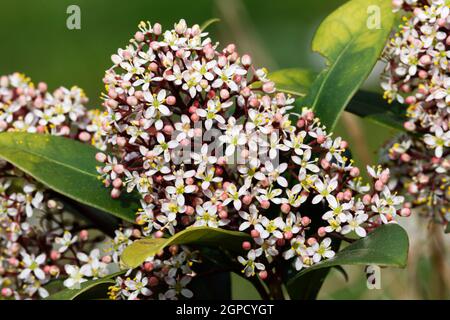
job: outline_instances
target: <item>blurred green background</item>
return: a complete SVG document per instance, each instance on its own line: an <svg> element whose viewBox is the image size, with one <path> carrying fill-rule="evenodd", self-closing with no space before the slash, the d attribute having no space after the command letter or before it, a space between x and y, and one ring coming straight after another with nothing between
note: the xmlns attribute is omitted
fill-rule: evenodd
<svg viewBox="0 0 450 320"><path fill-rule="evenodd" d="M137 24L142 20L161 23L165 28L169 28L182 17L190 24L200 23L215 16L222 21L208 28L212 38L224 45L231 42L237 44L239 53L250 53L257 65L267 67L271 72L281 68L300 67L320 70L323 66L323 59L310 51L310 44L315 30L324 17L346 1L342 0L197 0L193 1L179 0L165 1L145 0L0 0L0 38L2 42L0 53L0 75L20 71L31 77L34 82L46 81L50 87L77 85L84 88L90 99L90 107L99 107L104 70L111 65L110 56L120 47L124 47L137 29ZM392 299L449 298L448 286L450 273L448 269L433 271L437 262L431 259L429 229L425 220L411 219L400 221L407 229L411 239L410 264L406 270L385 269L382 273L382 290L368 290L365 283L365 277L361 267L347 268L350 278L347 284L339 272L332 272L318 298L325 299ZM358 119L350 114L344 114L336 132L349 141L357 162L361 166L375 162L377 157L376 150L395 132ZM70 30L66 28L67 10L68 5L78 5L81 10L81 30ZM257 293L245 282L234 276L233 294L235 298L257 298ZM377 82L382 65L378 65L364 86L372 90L379 90ZM449 247L449 237L437 240Z"/></svg>

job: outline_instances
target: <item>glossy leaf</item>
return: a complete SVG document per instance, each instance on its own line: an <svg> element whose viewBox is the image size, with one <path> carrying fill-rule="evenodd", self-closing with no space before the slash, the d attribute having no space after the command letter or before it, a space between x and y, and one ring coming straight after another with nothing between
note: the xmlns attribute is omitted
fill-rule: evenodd
<svg viewBox="0 0 450 320"><path fill-rule="evenodd" d="M133 195L126 194L118 200L111 199L109 190L99 181L96 169L97 163L94 157L97 151L94 147L66 138L48 135L11 132L0 134L0 157L13 164L20 169L51 189L78 202L88 205L130 222L134 221L135 213L139 207L139 198Z"/></svg>
<svg viewBox="0 0 450 320"><path fill-rule="evenodd" d="M447 223L447 225L445 229L445 233L450 233L450 223Z"/></svg>
<svg viewBox="0 0 450 320"><path fill-rule="evenodd" d="M397 224L388 224L380 227L366 236L366 237L356 241L337 253L334 258L326 260L300 272L288 282L288 288L290 292L294 292L298 290L297 285L301 282L302 278L313 271L342 265L372 265L400 267L402 268L406 266L408 254L409 243L407 234L405 230Z"/></svg>
<svg viewBox="0 0 450 320"><path fill-rule="evenodd" d="M142 263L149 257L153 256L166 247L175 244L191 244L221 247L237 251L241 250L242 242L249 239L249 237L246 233L225 230L217 228L201 227L190 227L180 232L169 238L148 238L135 241L124 250L121 256L121 260L127 267L134 268L138 266Z"/></svg>
<svg viewBox="0 0 450 320"><path fill-rule="evenodd" d="M381 94L367 91L358 91L347 106L345 110L380 125L398 130L405 130L403 124L406 119L406 107L399 104L398 103L388 104Z"/></svg>
<svg viewBox="0 0 450 320"><path fill-rule="evenodd" d="M330 132L334 129L340 114L372 70L380 55L393 26L394 20L394 14L392 13L391 0L351 0L336 10L325 19L319 27L313 40L312 49L326 58L327 62L327 68L321 72L312 85L309 93L303 102L304 105L311 107L315 110L316 114L327 127ZM379 22L379 26L375 23Z"/></svg>
<svg viewBox="0 0 450 320"><path fill-rule="evenodd" d="M273 72L269 74L268 78L275 83L277 90L283 92L296 96L302 97L306 95L317 74L315 72L305 69L299 69L293 68L291 69L284 69Z"/></svg>
<svg viewBox="0 0 450 320"><path fill-rule="evenodd" d="M73 300L85 293L96 288L97 287L104 284L114 284L115 282L114 278L125 273L126 269L121 271L117 272L100 279L87 281L80 284L80 289L71 289L67 288L54 294L53 294L46 298L46 300Z"/></svg>

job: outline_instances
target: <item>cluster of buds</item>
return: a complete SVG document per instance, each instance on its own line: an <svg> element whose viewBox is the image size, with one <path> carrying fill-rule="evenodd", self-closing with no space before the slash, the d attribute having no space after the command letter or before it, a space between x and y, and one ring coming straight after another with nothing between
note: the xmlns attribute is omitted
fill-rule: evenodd
<svg viewBox="0 0 450 320"><path fill-rule="evenodd" d="M390 166L397 180L396 190L408 197L408 206L434 219L445 223L449 222L449 177L448 172L450 165L450 133L449 129L450 121L450 64L450 8L447 1L441 0L394 1L394 5L403 10L403 22L398 31L391 40L386 50L387 65L382 83L386 98L391 102L395 100L408 106L406 111L407 119L404 124L405 129L409 132L409 136L402 135L391 142L383 157L384 163Z"/></svg>
<svg viewBox="0 0 450 320"><path fill-rule="evenodd" d="M331 240L365 237L367 233L382 224L393 222L396 215L409 215L409 209L402 207L403 198L391 192L389 170L368 167L374 185L361 183L360 171L346 155L347 142L328 133L310 109L304 108L297 113L293 112L294 98L276 90L265 69L254 68L250 55L239 55L234 44L230 44L221 51L196 24L189 28L182 19L170 30L163 32L160 24L141 23L129 45L112 56L113 65L105 74L106 91L104 95L103 138L111 154L97 153L96 158L102 165L97 169L106 187L111 188L111 196L116 199L123 192L139 192L142 198L142 207L137 213L136 222L143 237L168 237L190 226L203 226L246 232L252 240L241 243L247 255L236 257L247 277L257 275L263 280L275 279L274 261L289 263L298 271L335 255ZM151 288L155 269L168 263L161 258L152 257L134 272L134 278L117 277L117 286L111 287L111 297L144 299L188 297L192 294L181 290L193 274L180 270L171 278L159 278L158 284L179 289L176 296L173 291L163 294ZM161 254L176 258L178 254L168 253L167 249Z"/></svg>
<svg viewBox="0 0 450 320"><path fill-rule="evenodd" d="M76 288L82 281L103 276L110 272L107 267L112 259L109 255L102 256L97 246L101 243L102 237L90 237L88 230L84 229L85 223L75 218L57 195L6 161L0 160L0 299L37 299L47 297L49 293L45 286L51 279L65 278L64 286ZM71 89L60 88L52 93L47 92L47 84L39 83L36 88L24 75L16 74L0 77L0 132L10 131L40 133L60 135L86 141L91 140L91 134L86 131L88 126L92 125L88 120L96 114L88 113L83 105L87 100L81 89L75 87Z"/></svg>

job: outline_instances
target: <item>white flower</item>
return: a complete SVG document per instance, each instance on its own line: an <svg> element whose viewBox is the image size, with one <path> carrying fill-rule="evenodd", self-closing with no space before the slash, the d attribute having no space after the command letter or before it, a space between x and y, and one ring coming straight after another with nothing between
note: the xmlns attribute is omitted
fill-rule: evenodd
<svg viewBox="0 0 450 320"><path fill-rule="evenodd" d="M148 277L144 276L143 278L142 272L138 271L134 279L129 279L125 280L124 284L125 284L129 295L128 296L128 300L135 300L137 299L139 294L141 294L145 296L149 296L152 294L151 290L146 287L148 284Z"/></svg>
<svg viewBox="0 0 450 320"><path fill-rule="evenodd" d="M443 156L444 147L450 147L450 131L448 131L444 133L443 129L441 127L437 127L436 132L435 130L434 135L430 134L426 134L424 137L424 141L427 145L433 149L435 149L435 156L439 158Z"/></svg>
<svg viewBox="0 0 450 320"><path fill-rule="evenodd" d="M73 244L78 240L78 237L77 236L73 236L72 238L72 234L68 231L66 230L63 235L63 237L56 237L54 242L60 246L58 250L58 251L62 253L64 252Z"/></svg>
<svg viewBox="0 0 450 320"><path fill-rule="evenodd" d="M170 116L171 112L168 107L164 104L166 100L166 92L163 88L158 92L157 96L156 94L152 94L148 91L144 92L144 97L147 102L149 102L150 107L146 109L145 116L147 119L152 118L156 116L157 112L164 116Z"/></svg>
<svg viewBox="0 0 450 320"><path fill-rule="evenodd" d="M344 225L341 231L342 234L347 234L353 231L360 237L365 237L367 234L366 230L362 227L360 225L364 223L368 219L368 215L363 213L362 213L355 216L349 214L347 220L348 224Z"/></svg>
<svg viewBox="0 0 450 320"><path fill-rule="evenodd" d="M234 207L236 210L240 210L242 205L240 198L246 194L247 194L247 189L249 188L245 185L244 185L238 189L235 185L231 183L226 190L228 197L224 202L223 200L223 205L227 205L232 202L233 202Z"/></svg>
<svg viewBox="0 0 450 320"><path fill-rule="evenodd" d="M84 278L84 275L78 266L66 264L64 267L66 272L67 273L69 277L63 282L64 286L65 286L71 289L79 289L81 284L82 283L87 281L88 280Z"/></svg>
<svg viewBox="0 0 450 320"><path fill-rule="evenodd" d="M334 197L331 193L331 192L335 190L338 184L337 177L337 176L327 182L325 180L325 184L321 179L317 179L315 183L315 187L319 194L314 197L312 201L313 204L316 204L323 200L323 198L326 198L329 203L333 201Z"/></svg>
<svg viewBox="0 0 450 320"><path fill-rule="evenodd" d="M44 253L41 254L36 257L32 254L30 255L24 252L20 254L22 255L22 260L24 267L24 268L21 272L18 277L21 279L26 279L33 273L39 280L43 280L45 279L45 275L44 271L39 267L45 262L46 256Z"/></svg>
<svg viewBox="0 0 450 320"><path fill-rule="evenodd" d="M255 250L253 249L249 250L248 254L247 255L247 259L243 258L242 256L238 256L238 260L241 264L245 266L243 271L242 272L248 277L255 275L255 269L260 270L265 270L265 268L264 264L255 261L257 257L261 256L262 252L262 248L260 248Z"/></svg>
<svg viewBox="0 0 450 320"><path fill-rule="evenodd" d="M180 206L184 205L185 201L184 194L186 194L193 193L196 189L197 188L193 185L185 185L184 183L184 179L176 179L175 182L175 186L170 186L166 187L166 192L172 196L176 196L177 202Z"/></svg>
<svg viewBox="0 0 450 320"><path fill-rule="evenodd" d="M193 292L185 287L190 282L192 278L189 276L184 276L180 278L182 279L176 280L175 278L171 277L166 277L165 280L169 287L169 289L164 295L166 299L176 299L176 297L181 295L182 296L186 298L192 298L193 296Z"/></svg>
<svg viewBox="0 0 450 320"><path fill-rule="evenodd" d="M334 257L335 253L330 247L331 243L331 239L329 238L324 238L320 244L316 242L310 247L314 250L313 261L315 263L317 263L324 258L328 259Z"/></svg>

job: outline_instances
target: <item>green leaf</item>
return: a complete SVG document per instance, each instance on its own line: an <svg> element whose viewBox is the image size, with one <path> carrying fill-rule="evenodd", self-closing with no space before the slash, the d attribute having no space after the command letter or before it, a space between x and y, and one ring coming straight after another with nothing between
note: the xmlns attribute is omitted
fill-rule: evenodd
<svg viewBox="0 0 450 320"><path fill-rule="evenodd" d="M403 131L405 130L403 125L406 119L406 112L405 107L398 103L388 104L381 94L365 91L358 91L347 106L345 110L363 118L383 126Z"/></svg>
<svg viewBox="0 0 450 320"><path fill-rule="evenodd" d="M353 97L344 110L360 117L388 128L404 131L403 123L406 121L406 113L405 106L398 103L397 102L390 104L382 97L382 94L363 90L359 90ZM269 78L274 81L278 90L287 93L297 96L296 105L303 106L302 97L307 94L314 80L315 72L306 69L292 68L290 69L282 69L269 74Z"/></svg>
<svg viewBox="0 0 450 320"><path fill-rule="evenodd" d="M109 190L99 181L96 169L97 163L94 156L98 150L91 146L66 138L48 135L9 132L0 134L0 157L11 163L43 184L57 192L74 200L106 212L130 222L134 221L136 211L139 207L139 198L133 194L124 194L118 201L111 198Z"/></svg>
<svg viewBox="0 0 450 320"><path fill-rule="evenodd" d="M268 75L268 78L275 83L277 90L289 94L302 97L306 95L317 74L311 70L303 69L299 69L294 68L290 69L284 69L273 72Z"/></svg>
<svg viewBox="0 0 450 320"><path fill-rule="evenodd" d="M201 31L203 31L209 27L211 25L215 23L220 22L220 19L218 18L213 18L211 19L210 19L202 23L202 25L200 27Z"/></svg>
<svg viewBox="0 0 450 320"><path fill-rule="evenodd" d="M450 233L450 223L447 223L446 230L445 228L445 233Z"/></svg>
<svg viewBox="0 0 450 320"><path fill-rule="evenodd" d="M243 241L250 239L249 235L241 232L230 231L217 228L201 227L190 227L169 238L148 238L135 241L124 250L121 256L121 260L128 268L135 268L145 261L149 257L153 256L166 247L175 244L190 244L218 246L237 251L241 251L241 246Z"/></svg>
<svg viewBox="0 0 450 320"><path fill-rule="evenodd" d="M354 242L336 254L333 258L317 264L300 272L288 282L288 290L290 287L290 292L297 290L297 285L305 275L316 270L342 265L372 265L400 267L402 268L406 266L408 253L409 243L407 234L405 230L397 224L388 224L380 227L363 238Z"/></svg>
<svg viewBox="0 0 450 320"><path fill-rule="evenodd" d="M97 287L104 284L114 284L115 282L114 278L125 273L126 269L121 271L117 272L96 280L92 280L81 283L80 288L78 289L71 289L67 288L63 290L49 296L44 300L73 300L85 293L96 288Z"/></svg>
<svg viewBox="0 0 450 320"><path fill-rule="evenodd" d="M303 102L305 106L312 107L323 124L327 126L328 130L332 131L341 113L360 86L370 73L380 55L395 21L391 6L391 0L351 0L339 8L327 17L318 28L312 43L312 49L327 58L327 68L321 72L312 85L309 93ZM368 27L376 17L377 12L370 11L379 9L380 17L379 21L381 25L378 29Z"/></svg>

